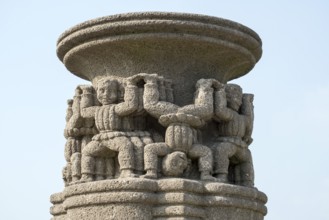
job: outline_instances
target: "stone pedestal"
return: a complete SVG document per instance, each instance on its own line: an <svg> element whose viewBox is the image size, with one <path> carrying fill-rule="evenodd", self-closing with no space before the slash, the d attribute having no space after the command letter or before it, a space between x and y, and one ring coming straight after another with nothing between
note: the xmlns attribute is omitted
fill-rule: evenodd
<svg viewBox="0 0 329 220"><path fill-rule="evenodd" d="M222 219L226 219L243 220L248 219L257 220L262 219L266 212L265 204L267 200L266 195L256 189L220 183L214 183L172 178L173 179L150 180L146 180L135 178L130 179L125 179L109 180L73 185L65 188L63 193L53 195L51 201L55 204L50 211L54 216L54 220L67 219L87 220L94 219L184 219L209 219L213 220Z"/></svg>
<svg viewBox="0 0 329 220"><path fill-rule="evenodd" d="M253 118L253 95L230 91L228 81L247 74L261 57L261 41L257 34L243 25L227 20L214 17L190 14L149 12L114 15L93 20L78 25L63 33L58 41L57 54L68 70L79 77L90 81L92 85L83 85L76 88L74 99L68 100L65 134L67 141L65 148L65 156L67 163L63 170L64 190L51 196L53 220L126 219L209 219L260 220L266 215L266 195L256 189L253 184L253 169L251 156L248 146L252 141L251 137ZM237 109L230 106L236 94L240 94Z"/></svg>

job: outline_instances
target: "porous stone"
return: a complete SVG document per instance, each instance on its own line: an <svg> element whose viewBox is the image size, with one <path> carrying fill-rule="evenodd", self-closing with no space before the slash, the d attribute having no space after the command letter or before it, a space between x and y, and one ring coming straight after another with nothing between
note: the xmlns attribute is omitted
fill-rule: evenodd
<svg viewBox="0 0 329 220"><path fill-rule="evenodd" d="M92 85L79 85L75 90L74 98L67 100L66 123L64 134L67 141L64 149L66 164L63 169L64 191L51 196L53 220L70 219L226 219L262 220L266 213L266 195L254 188L254 170L249 146L252 142L253 118L253 94L244 94L241 87L227 82L248 73L261 57L261 41L257 34L245 26L228 20L201 15L173 13L149 12L147 13L133 13L110 16L89 21L76 26L65 32L58 40L57 55L70 72L80 77L91 81Z"/></svg>
<svg viewBox="0 0 329 220"><path fill-rule="evenodd" d="M250 29L238 23L220 18L201 15L160 12L146 12L144 13L130 13L104 17L85 22L70 29L63 33L58 40L57 55L70 72L82 78L93 81L105 76L113 76L128 77L138 73L156 73L179 82L179 86L175 87L175 99L177 104L184 105L191 102L193 98L193 86L199 78L215 78L224 83L232 79L237 78L249 72L260 58L262 53L261 41L258 35Z"/></svg>
<svg viewBox="0 0 329 220"><path fill-rule="evenodd" d="M133 179L129 179L106 180L102 181L78 184L66 187L64 191L59 197L63 197L64 201L58 198L65 210L65 213L61 211L52 211L55 219L159 219L242 219L262 219L267 211L264 205L267 200L266 195L254 188L248 188L229 184L213 182L211 183L185 179L179 179L175 178L156 180L150 180L138 178ZM52 196L52 201L54 205L51 210L55 210L58 205L55 202L54 196Z"/></svg>

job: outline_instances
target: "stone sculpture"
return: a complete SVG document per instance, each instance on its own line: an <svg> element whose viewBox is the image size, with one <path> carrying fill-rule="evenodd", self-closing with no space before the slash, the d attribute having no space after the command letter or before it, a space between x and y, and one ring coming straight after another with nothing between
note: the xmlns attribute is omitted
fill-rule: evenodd
<svg viewBox="0 0 329 220"><path fill-rule="evenodd" d="M201 174L200 179L229 183L229 168L231 164L231 182L246 186L253 186L253 170L251 154L248 148L252 141L253 107L252 103L253 95L249 94L242 94L242 88L234 84L223 85L215 79L200 79L196 84L196 93L194 103L181 107L173 103L172 90L169 86L171 82L156 74L136 74L135 76L120 80L125 82L123 87L117 79L105 77L97 81L96 90L91 86L78 86L74 100L68 100L67 119L65 156L67 164L63 171L63 175L66 185L71 182L75 183L115 178L115 159L117 155L121 173L119 178L136 177L144 172L144 164L146 173L143 177L154 179L158 178L158 156L164 157L162 171L165 176L181 177L188 166L188 160L199 158L198 166ZM218 122L218 137L213 145L215 168L213 172L213 157L211 149L200 142L201 132L198 130L212 118ZM150 133L146 131L145 110L152 116L158 119L160 124L167 128L165 132L165 142L159 142L153 143ZM142 87L138 88L136 83L142 83ZM211 176L214 172L216 179Z"/></svg>
<svg viewBox="0 0 329 220"><path fill-rule="evenodd" d="M62 174L65 185L66 187L71 181L72 183L72 166L71 159L72 155L76 152L81 152L79 140L76 140L73 135L68 135L67 131L65 128L64 135L67 140L65 145L64 156L67 163L65 167L63 169ZM71 99L67 100L67 104L66 119L67 127L69 121L73 114L72 105L73 105L73 101L74 100Z"/></svg>
<svg viewBox="0 0 329 220"><path fill-rule="evenodd" d="M75 95L73 99L68 100L68 105L66 117L66 127L64 131L64 135L67 140L65 147L65 152L64 152L67 163L63 170L63 178L66 185L73 182L77 182L81 177L81 149L88 144L91 140L91 138L96 132L93 121L84 119L80 115L80 105L82 93L86 91L82 88L86 86L78 86L75 91Z"/></svg>
<svg viewBox="0 0 329 220"><path fill-rule="evenodd" d="M201 180L216 180L211 176L213 159L211 149L201 144L198 140L198 128L203 126L205 124L204 120L211 118L213 111L213 93L212 84L213 80L206 80L202 79L198 81L196 86L197 90L194 104L180 107L172 103L159 101L159 95L158 86L156 82L156 77L147 75L146 80L144 98L144 106L147 112L159 119L160 124L167 128L165 134L165 143L155 143L146 145L144 154L145 162L145 170L148 172L142 177L149 178L157 178L158 156L165 156L169 154L173 154L172 158L176 161L176 171L170 174L174 176L180 176L187 167L187 158L198 158L198 165L201 176Z"/></svg>
<svg viewBox="0 0 329 220"><path fill-rule="evenodd" d="M66 165L63 170L64 190L51 196L53 220L126 219L207 219L262 220L267 211L265 204L268 198L254 186L254 170L249 146L252 142L252 135L254 115L252 94L244 94L241 87L227 82L249 72L261 57L262 50L260 37L247 27L228 20L200 15L173 13L148 12L146 13L133 13L104 17L83 23L65 32L58 40L57 54L68 70L79 77L91 81L91 85L81 85L76 88L74 97L68 101L64 134L66 139L65 152Z"/></svg>
<svg viewBox="0 0 329 220"><path fill-rule="evenodd" d="M118 157L121 173L120 177L135 177L134 173L134 160L133 145L127 136L127 132L130 131L129 126L132 122L127 117L138 108L137 86L133 84L132 80L127 80L128 84L126 88L124 102L118 103L118 96L119 84L116 80L110 79L106 79L98 81L96 91L98 100L101 104L101 106L90 106L90 100L92 100L90 96L84 96L81 101L84 104L80 106L81 110L81 114L83 118L91 118L95 119L95 123L99 133L93 137L92 141L82 150L82 162L81 166L82 170L82 174L81 181L92 181L94 173L105 176L107 170L113 170L114 165L113 158L115 156L115 152L118 152ZM105 161L101 167L100 165L101 170L95 170L95 157L103 157Z"/></svg>
<svg viewBox="0 0 329 220"><path fill-rule="evenodd" d="M213 146L215 150L215 168L214 173L218 179L218 181L228 183L229 181L228 175L229 171L229 166L230 164L234 165L233 170L232 178L234 182L240 185L252 187L254 184L254 173L252 159L250 150L248 148L252 141L251 134L252 134L254 114L253 111L253 94L243 94L241 87L235 84L228 84L225 86L223 85L215 94L215 113L214 118L218 123L218 132L219 136L216 141L218 141Z"/></svg>

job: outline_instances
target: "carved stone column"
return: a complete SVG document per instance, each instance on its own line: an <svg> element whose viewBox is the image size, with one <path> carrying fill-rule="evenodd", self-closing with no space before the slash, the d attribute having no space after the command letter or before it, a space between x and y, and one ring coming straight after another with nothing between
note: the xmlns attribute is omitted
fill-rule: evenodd
<svg viewBox="0 0 329 220"><path fill-rule="evenodd" d="M100 18L82 23L64 32L58 40L57 53L59 58L70 72L82 78L90 81L92 85L79 85L75 90L73 98L68 101L65 134L67 141L65 148L65 156L67 163L63 169L64 191L51 196L53 220L66 219L208 219L261 220L266 214L266 195L254 188L254 173L251 154L248 148L252 141L253 115L253 94L243 94L241 87L226 82L247 74L261 57L262 51L260 38L254 31L240 24L220 18L191 14L149 12L122 14Z"/></svg>

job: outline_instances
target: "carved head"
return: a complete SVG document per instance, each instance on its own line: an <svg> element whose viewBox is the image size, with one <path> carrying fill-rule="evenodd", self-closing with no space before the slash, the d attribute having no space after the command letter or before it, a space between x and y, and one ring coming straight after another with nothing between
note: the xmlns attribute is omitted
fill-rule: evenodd
<svg viewBox="0 0 329 220"><path fill-rule="evenodd" d="M240 111L239 110L242 104L242 98L243 96L242 89L239 85L235 84L228 84L225 86L225 90L227 99L227 106L232 109L236 111Z"/></svg>
<svg viewBox="0 0 329 220"><path fill-rule="evenodd" d="M111 79L104 79L98 81L96 90L97 96L98 101L103 105L107 105L117 103L118 101L118 94L119 84L117 80Z"/></svg>
<svg viewBox="0 0 329 220"><path fill-rule="evenodd" d="M177 151L167 155L163 158L162 165L162 170L164 175L167 176L177 177L181 176L188 165L186 154L182 152Z"/></svg>

